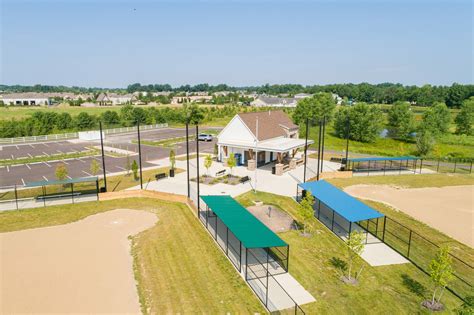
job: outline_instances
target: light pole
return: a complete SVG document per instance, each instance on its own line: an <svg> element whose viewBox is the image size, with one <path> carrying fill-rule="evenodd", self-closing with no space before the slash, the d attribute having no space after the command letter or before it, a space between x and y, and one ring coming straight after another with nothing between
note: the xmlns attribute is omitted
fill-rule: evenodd
<svg viewBox="0 0 474 315"><path fill-rule="evenodd" d="M143 184L142 167L141 150L141 146L140 129L140 122L138 119L137 124L138 142L139 158L140 176L140 186L142 190L143 188Z"/></svg>
<svg viewBox="0 0 474 315"><path fill-rule="evenodd" d="M190 183L189 164L189 124L188 117L186 117L186 152L187 170L187 195L189 199L190 197Z"/></svg>
<svg viewBox="0 0 474 315"><path fill-rule="evenodd" d="M257 148L258 140L258 115L256 118L256 130L255 149L255 168L254 175L255 179L254 188L254 192L256 195L257 191L257 178L258 160L258 146Z"/></svg>
<svg viewBox="0 0 474 315"><path fill-rule="evenodd" d="M306 182L306 177L307 159L307 144L308 140L309 122L309 118L307 118L306 121L306 136L305 141L304 158L304 175L303 182Z"/></svg>
<svg viewBox="0 0 474 315"><path fill-rule="evenodd" d="M104 182L104 189L106 193L107 191L107 184L106 175L105 158L103 142L102 123L101 121L99 122L100 132L101 149L102 161L103 174Z"/></svg>
<svg viewBox="0 0 474 315"><path fill-rule="evenodd" d="M346 125L346 149L345 166L345 170L347 170L348 162L348 158L349 142L350 124L350 120L348 115Z"/></svg>

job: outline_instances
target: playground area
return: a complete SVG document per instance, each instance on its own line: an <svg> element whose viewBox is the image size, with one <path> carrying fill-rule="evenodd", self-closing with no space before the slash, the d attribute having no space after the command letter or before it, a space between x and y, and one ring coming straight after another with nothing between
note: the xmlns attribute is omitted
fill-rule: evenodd
<svg viewBox="0 0 474 315"><path fill-rule="evenodd" d="M4 314L35 313L76 313L117 313L140 314L140 307L134 275L129 236L134 235L153 226L157 221L157 216L149 212L123 209L115 210L90 216L80 221L63 225L4 233L0 234L0 242L2 246L2 288L0 298L2 305L0 312Z"/></svg>
<svg viewBox="0 0 474 315"><path fill-rule="evenodd" d="M474 186L470 185L439 187L413 188L403 188L386 185L355 185L344 188L346 192L355 197L365 199L382 202L417 219L465 244L474 248L474 227L473 223L474 215Z"/></svg>

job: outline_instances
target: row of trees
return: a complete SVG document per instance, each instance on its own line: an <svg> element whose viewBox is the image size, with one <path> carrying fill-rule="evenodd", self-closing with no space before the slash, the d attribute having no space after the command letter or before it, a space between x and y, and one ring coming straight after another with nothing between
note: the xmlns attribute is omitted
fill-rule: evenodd
<svg viewBox="0 0 474 315"><path fill-rule="evenodd" d="M225 117L230 117L241 111L254 111L258 109L253 108L236 106L212 107L199 107L196 105L185 106L178 108L163 107L163 108L126 105L120 108L120 111L107 110L100 115L93 115L84 111L73 117L68 113L59 113L51 111L35 111L32 116L24 119L16 119L0 121L0 137L15 137L40 135L73 131L89 130L98 128L99 122L101 120L106 128L135 126L139 121L142 124L173 123L185 123L191 112L196 116L203 117L199 119L204 122Z"/></svg>

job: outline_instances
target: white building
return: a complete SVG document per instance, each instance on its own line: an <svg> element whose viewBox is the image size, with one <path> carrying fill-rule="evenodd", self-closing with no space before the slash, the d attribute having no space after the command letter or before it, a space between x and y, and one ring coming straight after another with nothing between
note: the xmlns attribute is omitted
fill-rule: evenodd
<svg viewBox="0 0 474 315"><path fill-rule="evenodd" d="M4 104L9 105L22 105L26 106L31 105L50 105L51 103L50 96L45 93L12 93L10 94L4 94L1 100L3 100Z"/></svg>
<svg viewBox="0 0 474 315"><path fill-rule="evenodd" d="M294 94L294 98L298 100L310 97L313 95L306 93L299 93L295 95Z"/></svg>
<svg viewBox="0 0 474 315"><path fill-rule="evenodd" d="M258 96L255 100L251 102L251 106L258 107L296 107L297 103L297 99L293 98L270 97L268 97L270 96Z"/></svg>
<svg viewBox="0 0 474 315"><path fill-rule="evenodd" d="M100 93L96 101L99 105L117 105L128 104L133 102L137 100L136 96L132 94L126 94L104 93Z"/></svg>
<svg viewBox="0 0 474 315"><path fill-rule="evenodd" d="M275 161L278 164L284 164L295 158L299 149L304 149L305 143L305 139L299 139L299 127L293 123L286 113L280 110L272 111L245 113L237 114L218 135L218 157L219 161L224 161L233 153L238 161L239 165L247 165L251 160L253 164L256 154L257 166L261 166ZM308 145L312 144L313 140L308 140Z"/></svg>

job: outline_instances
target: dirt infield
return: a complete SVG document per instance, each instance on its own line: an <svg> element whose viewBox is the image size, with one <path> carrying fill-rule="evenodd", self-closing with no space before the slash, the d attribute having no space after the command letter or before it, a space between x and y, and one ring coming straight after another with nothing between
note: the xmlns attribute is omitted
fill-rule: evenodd
<svg viewBox="0 0 474 315"><path fill-rule="evenodd" d="M247 208L251 213L274 232L282 232L290 230L293 228L293 219L287 214L277 207L273 206L265 205L260 206L252 206ZM269 215L269 207L271 207L270 216Z"/></svg>
<svg viewBox="0 0 474 315"><path fill-rule="evenodd" d="M459 241L469 246L474 247L474 186L469 185L465 186L455 186L405 189L384 185L355 185L345 188L345 191L354 196L360 198L383 202L441 231Z"/></svg>
<svg viewBox="0 0 474 315"><path fill-rule="evenodd" d="M69 224L0 234L0 241L2 248L1 268L0 313L4 314L33 313L84 313L135 314L140 313L140 308L133 271L133 262L130 252L130 241L127 236L136 234L154 225L157 220L156 215L145 211L127 210L120 209L90 216L80 221Z"/></svg>

